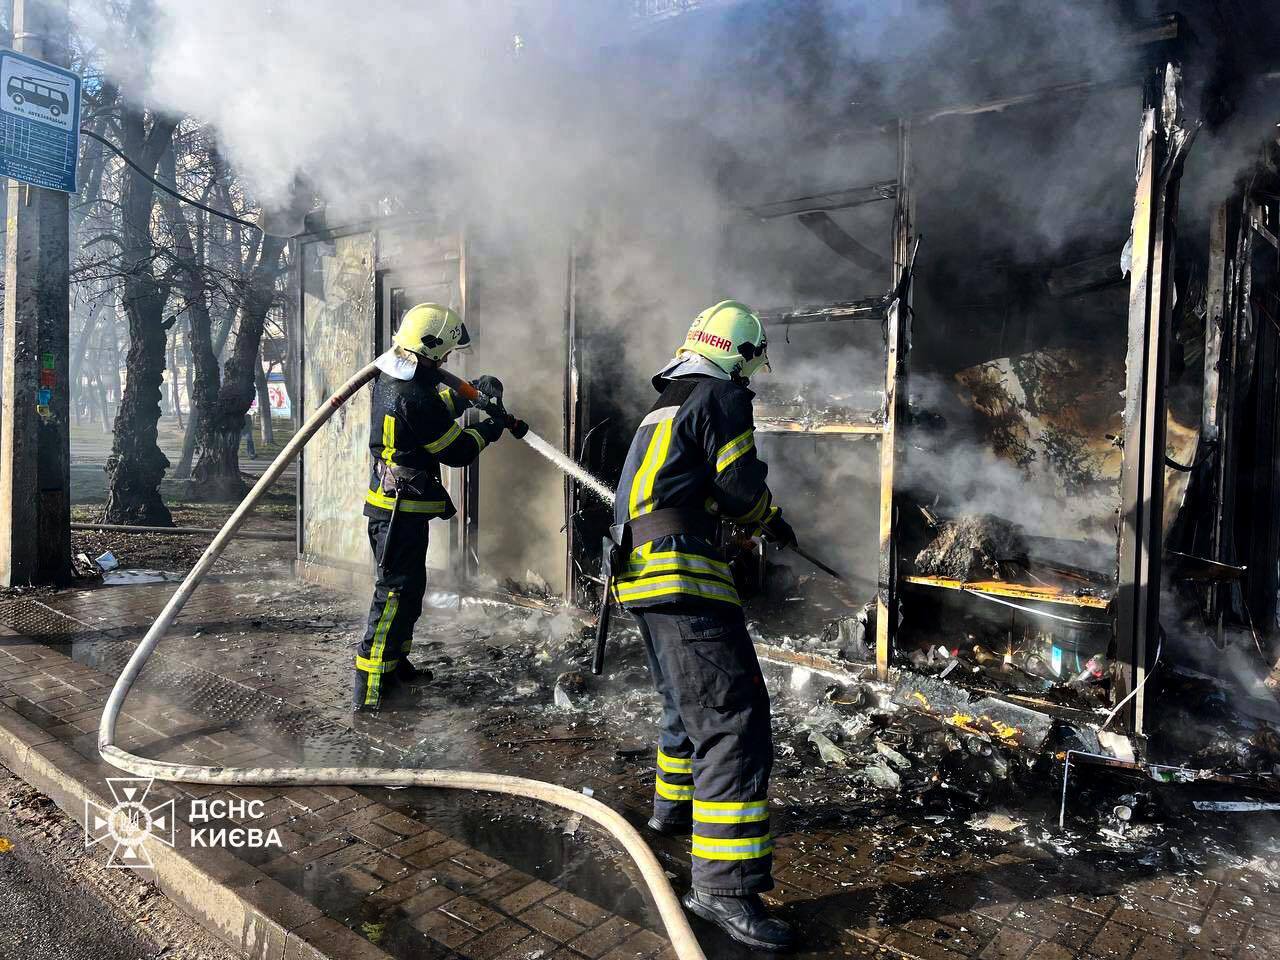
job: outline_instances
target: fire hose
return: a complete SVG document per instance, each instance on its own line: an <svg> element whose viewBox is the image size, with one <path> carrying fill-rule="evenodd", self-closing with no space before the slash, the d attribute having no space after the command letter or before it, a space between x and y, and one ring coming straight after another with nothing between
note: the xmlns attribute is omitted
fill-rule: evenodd
<svg viewBox="0 0 1280 960"><path fill-rule="evenodd" d="M307 419L227 520L155 620L119 676L106 703L99 726L98 749L104 761L131 774L170 782L221 785L292 787L326 785L442 788L497 793L540 800L583 815L611 834L633 859L650 893L676 955L682 960L706 960L663 868L640 834L616 811L597 800L559 785L521 777L470 771L360 767L231 767L194 765L147 759L130 753L116 745L116 727L123 703L145 664L193 592L213 566L260 499L324 423L379 372L372 362L354 375ZM505 412L499 400L482 395L473 385L438 370L439 379L513 431L528 427Z"/></svg>

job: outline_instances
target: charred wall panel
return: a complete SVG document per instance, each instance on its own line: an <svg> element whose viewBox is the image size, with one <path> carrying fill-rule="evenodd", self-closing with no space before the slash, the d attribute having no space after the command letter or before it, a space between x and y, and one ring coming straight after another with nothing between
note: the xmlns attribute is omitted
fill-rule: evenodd
<svg viewBox="0 0 1280 960"><path fill-rule="evenodd" d="M374 243L372 234L362 233L334 239L307 243L302 247L302 380L304 415L309 416L354 372L372 359L374 346ZM369 470L368 437L371 393L367 388L356 394L309 442L302 457L300 553L304 561L364 574L367 570L367 541L362 511Z"/></svg>

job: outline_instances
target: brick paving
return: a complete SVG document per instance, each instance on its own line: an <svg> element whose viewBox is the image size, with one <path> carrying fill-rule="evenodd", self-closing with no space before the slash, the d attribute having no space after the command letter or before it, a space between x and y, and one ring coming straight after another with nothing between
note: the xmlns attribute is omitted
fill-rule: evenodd
<svg viewBox="0 0 1280 960"><path fill-rule="evenodd" d="M824 825L799 826L811 811L780 805L777 830L778 887L769 895L804 932L803 956L1135 960L1159 957L1253 958L1280 955L1280 893L1264 865L1226 856L1176 868L1121 869L1085 853L1068 856L1015 835L947 838L949 829L886 809ZM285 790L157 785L157 792L180 799L260 801L265 815L251 825L278 828L283 849L237 851L263 873L315 903L332 923L344 924L394 956L634 960L671 955L638 897L616 903L627 883L600 884L600 874L540 880L522 859L485 846L484 837L464 824L525 814L466 794L423 805L412 793L336 786ZM123 745L146 756L226 765L366 762L389 766L440 751L471 768L529 775L591 790L638 822L646 815L651 780L646 761L621 762L612 742L529 739L573 735L577 730L552 712L525 718L524 744L510 745L513 727L489 723L481 706L433 695L421 715L353 719L346 707L347 649L305 628L284 632L263 613L263 628L254 630L245 583L220 583L199 592L160 651L154 677L130 696L120 730ZM93 643L74 622L27 615L19 630L0 626L0 702L93 760L96 720L119 663L173 588L161 585L63 593L46 601L95 630ZM681 883L687 879L683 844L655 837L654 848ZM740 951L700 927L710 957L740 956ZM598 854L607 847L585 830L578 836ZM613 859L604 870L625 878L626 865ZM450 815L453 807L468 807L472 821Z"/></svg>

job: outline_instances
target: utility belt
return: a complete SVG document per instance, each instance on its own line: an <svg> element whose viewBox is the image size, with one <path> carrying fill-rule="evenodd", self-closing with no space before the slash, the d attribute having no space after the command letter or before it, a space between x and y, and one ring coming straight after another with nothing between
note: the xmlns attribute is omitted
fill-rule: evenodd
<svg viewBox="0 0 1280 960"><path fill-rule="evenodd" d="M624 559L635 549L654 540L669 536L686 535L695 536L708 541L715 539L717 520L704 509L682 508L662 508L632 519L622 524L616 524L609 527L610 539Z"/></svg>
<svg viewBox="0 0 1280 960"><path fill-rule="evenodd" d="M375 476L383 493L391 497L410 499L427 499L439 493L440 481L436 471L393 464L378 460L374 465Z"/></svg>

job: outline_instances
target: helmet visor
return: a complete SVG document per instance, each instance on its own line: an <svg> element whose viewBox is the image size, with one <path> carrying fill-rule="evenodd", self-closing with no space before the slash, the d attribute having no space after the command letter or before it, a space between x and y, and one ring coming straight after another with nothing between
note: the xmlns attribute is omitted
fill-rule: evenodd
<svg viewBox="0 0 1280 960"><path fill-rule="evenodd" d="M767 350L767 340L762 340L758 346L753 344L744 344L739 347L739 352L744 358L741 366L739 375L746 379L748 379L761 370L771 370Z"/></svg>
<svg viewBox="0 0 1280 960"><path fill-rule="evenodd" d="M460 337L455 349L462 350L468 350L472 345L472 341L464 322L460 327Z"/></svg>

